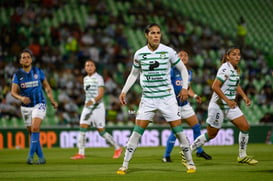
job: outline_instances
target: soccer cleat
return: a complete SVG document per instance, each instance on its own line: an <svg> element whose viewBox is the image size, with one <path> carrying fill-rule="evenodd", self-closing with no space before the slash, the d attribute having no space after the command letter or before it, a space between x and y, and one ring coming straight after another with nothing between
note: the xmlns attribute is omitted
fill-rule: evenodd
<svg viewBox="0 0 273 181"><path fill-rule="evenodd" d="M183 164L187 169L187 171L185 172L190 173L195 173L196 172L196 168L195 165L191 164Z"/></svg>
<svg viewBox="0 0 273 181"><path fill-rule="evenodd" d="M196 153L197 158L198 157L202 157L207 160L211 160L213 158L211 156L206 153L207 152L202 151L201 153Z"/></svg>
<svg viewBox="0 0 273 181"><path fill-rule="evenodd" d="M120 167L116 173L119 175L125 175L127 172L128 168L123 166L121 167Z"/></svg>
<svg viewBox="0 0 273 181"><path fill-rule="evenodd" d="M114 159L119 158L123 150L122 148L118 148L120 149L116 149L113 156Z"/></svg>
<svg viewBox="0 0 273 181"><path fill-rule="evenodd" d="M250 165L254 165L258 163L258 161L254 159L250 156L246 155L248 156L246 156L242 158L238 157L237 160L239 163L245 163Z"/></svg>
<svg viewBox="0 0 273 181"><path fill-rule="evenodd" d="M75 160L81 159L85 159L85 155L83 155L78 153L73 156L69 158Z"/></svg>
<svg viewBox="0 0 273 181"><path fill-rule="evenodd" d="M26 163L32 165L33 163L33 157L29 156L28 157Z"/></svg>
<svg viewBox="0 0 273 181"><path fill-rule="evenodd" d="M182 164L186 167L187 171L185 172L190 173L195 173L196 172L196 168L194 164L187 163L187 161L183 152L184 151L181 151L179 152L181 156L181 160Z"/></svg>
<svg viewBox="0 0 273 181"><path fill-rule="evenodd" d="M172 162L170 156L166 157L164 157L162 158L162 162L166 163L167 162Z"/></svg>
<svg viewBox="0 0 273 181"><path fill-rule="evenodd" d="M181 157L181 160L182 164L187 162L187 161L184 155L183 151L180 151L179 153Z"/></svg>
<svg viewBox="0 0 273 181"><path fill-rule="evenodd" d="M45 158L39 158L36 163L37 164L46 164L46 162Z"/></svg>

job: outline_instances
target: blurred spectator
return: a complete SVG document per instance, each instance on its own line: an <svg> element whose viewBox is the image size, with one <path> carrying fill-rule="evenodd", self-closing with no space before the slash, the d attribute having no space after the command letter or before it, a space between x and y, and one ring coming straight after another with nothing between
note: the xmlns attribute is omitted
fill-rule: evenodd
<svg viewBox="0 0 273 181"><path fill-rule="evenodd" d="M245 46L245 39L247 35L247 29L245 20L243 16L242 15L239 19L239 21L237 27L237 34L236 32L237 38L237 44L239 45L240 49L243 49Z"/></svg>
<svg viewBox="0 0 273 181"><path fill-rule="evenodd" d="M21 117L20 106L19 106L16 104L10 104L6 102L8 101L4 98L0 98L0 118L5 117L9 119L14 118L12 117L19 118Z"/></svg>
<svg viewBox="0 0 273 181"><path fill-rule="evenodd" d="M118 95L119 91L118 93L119 90L116 88L118 88L116 83L113 79L112 73L108 71L105 71L104 75L105 85L106 94L109 94Z"/></svg>
<svg viewBox="0 0 273 181"><path fill-rule="evenodd" d="M263 88L263 90L265 97L266 101L265 99L265 105L267 105L273 107L273 93L272 84L270 82L266 82Z"/></svg>
<svg viewBox="0 0 273 181"><path fill-rule="evenodd" d="M79 124L79 122L80 116L78 112L79 112L79 108L74 102L71 101L67 102L64 106L64 111L62 115L66 123L72 127L80 125Z"/></svg>
<svg viewBox="0 0 273 181"><path fill-rule="evenodd" d="M267 113L260 119L260 123L265 123L265 124L269 123L273 123L273 113Z"/></svg>
<svg viewBox="0 0 273 181"><path fill-rule="evenodd" d="M32 51L34 58L35 56L38 60L40 58L41 54L41 45L39 43L37 38L34 38L30 44L28 48Z"/></svg>
<svg viewBox="0 0 273 181"><path fill-rule="evenodd" d="M248 83L245 87L246 92L247 96L254 97L257 93L257 91L254 85L253 84L252 80L248 81Z"/></svg>

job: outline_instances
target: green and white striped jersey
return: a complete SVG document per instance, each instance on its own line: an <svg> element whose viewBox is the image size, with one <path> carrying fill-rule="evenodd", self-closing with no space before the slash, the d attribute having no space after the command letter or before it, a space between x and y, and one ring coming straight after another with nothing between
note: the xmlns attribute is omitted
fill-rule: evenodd
<svg viewBox="0 0 273 181"><path fill-rule="evenodd" d="M104 81L101 75L99 75L96 71L93 75L89 76L88 75L84 77L83 82L84 89L85 93L85 104L93 98L97 97L98 93L98 88L104 86ZM87 108L91 108L95 105L91 105L90 107Z"/></svg>
<svg viewBox="0 0 273 181"><path fill-rule="evenodd" d="M223 83L221 87L222 92L224 93L227 98L231 100L235 100L237 92L237 87L239 84L239 80L240 78L237 72L232 65L228 62L222 64L217 73L216 78L222 82ZM221 106L222 109L229 109L229 107L225 101L221 99L219 99L219 96L214 92L213 92L211 100L211 102L214 102Z"/></svg>
<svg viewBox="0 0 273 181"><path fill-rule="evenodd" d="M147 45L137 51L134 55L134 62L133 67L140 69L140 84L143 90L142 93L145 98L159 98L169 96L174 94L174 93L170 78L170 68L178 63L180 60L176 52L172 48L162 44L160 44L158 48L154 51L150 50Z"/></svg>

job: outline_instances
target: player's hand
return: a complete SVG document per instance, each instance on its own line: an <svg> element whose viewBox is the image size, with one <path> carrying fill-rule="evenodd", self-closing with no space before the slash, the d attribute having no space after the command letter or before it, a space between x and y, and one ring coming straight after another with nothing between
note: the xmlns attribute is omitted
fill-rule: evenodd
<svg viewBox="0 0 273 181"><path fill-rule="evenodd" d="M57 109L58 107L58 103L56 101L52 101L51 103L54 108Z"/></svg>
<svg viewBox="0 0 273 181"><path fill-rule="evenodd" d="M244 97L243 99L246 105L249 106L251 105L251 101L248 97Z"/></svg>
<svg viewBox="0 0 273 181"><path fill-rule="evenodd" d="M91 100L89 101L84 105L87 107L91 106L93 103Z"/></svg>
<svg viewBox="0 0 273 181"><path fill-rule="evenodd" d="M119 97L120 103L123 105L127 104L126 103L126 93L122 92Z"/></svg>
<svg viewBox="0 0 273 181"><path fill-rule="evenodd" d="M27 104L31 103L31 101L29 97L27 97L23 96L21 100L22 103L26 105Z"/></svg>
<svg viewBox="0 0 273 181"><path fill-rule="evenodd" d="M188 98L188 90L183 88L182 90L181 88L181 92L180 90L178 97L182 103L183 102L186 101Z"/></svg>
<svg viewBox="0 0 273 181"><path fill-rule="evenodd" d="M202 102L202 98L199 96L198 96L195 98L198 104L201 104Z"/></svg>
<svg viewBox="0 0 273 181"><path fill-rule="evenodd" d="M234 108L238 105L237 104L235 101L231 100L230 100L228 101L227 102L228 106L233 109Z"/></svg>

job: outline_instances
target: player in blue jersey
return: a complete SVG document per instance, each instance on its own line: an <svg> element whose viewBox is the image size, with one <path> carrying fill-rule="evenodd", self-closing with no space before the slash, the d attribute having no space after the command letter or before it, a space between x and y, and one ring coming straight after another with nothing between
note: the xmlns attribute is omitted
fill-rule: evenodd
<svg viewBox="0 0 273 181"><path fill-rule="evenodd" d="M191 128L192 128L193 132L194 139L201 135L200 126L198 119L192 107L188 101L183 101L183 102L178 98L177 97L177 101L180 108L181 115L181 119L186 121ZM175 93L177 96L182 88L182 82L183 80L179 71L174 67L171 70L171 78L172 84L174 88ZM172 132L170 136L168 138L164 155L162 159L163 162L171 162L170 154L173 149L176 139L176 137L173 132ZM189 96L195 98L196 100L200 105L201 102L201 97L195 94L195 93L192 88L191 89L190 83L192 79L192 71L188 69L189 77L189 88L188 92ZM212 157L206 153L204 151L200 146L197 150L196 154L198 157L202 157L208 160L212 159ZM188 53L183 50L178 53L178 54L180 58L186 66L189 60Z"/></svg>
<svg viewBox="0 0 273 181"><path fill-rule="evenodd" d="M43 93L43 87L50 101L54 108L57 108L58 106L57 102L55 101L53 97L51 88L42 70L36 67L32 67L32 52L28 49L24 49L20 56L20 63L23 67L17 70L13 76L11 92L12 96L21 101L21 112L23 117L24 123L27 128L28 132L30 136L30 149L28 154L27 163L32 164L34 163L33 159L35 152L39 158L36 164L45 164L46 162L40 143L40 126L46 114L46 99Z"/></svg>

